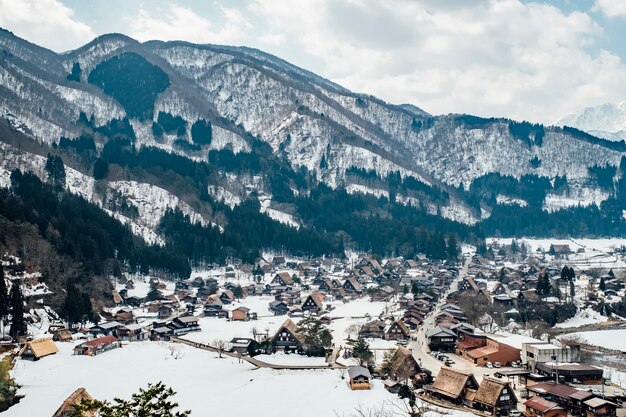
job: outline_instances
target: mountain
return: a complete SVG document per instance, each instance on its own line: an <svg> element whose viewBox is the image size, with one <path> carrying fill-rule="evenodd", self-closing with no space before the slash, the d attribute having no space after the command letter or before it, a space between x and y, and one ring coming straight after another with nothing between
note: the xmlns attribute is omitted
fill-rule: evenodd
<svg viewBox="0 0 626 417"><path fill-rule="evenodd" d="M58 54L25 41L6 31L0 31L0 132L0 185L8 187L12 170L31 171L43 181L50 182L49 160L60 157L65 167L63 188L105 211L150 245L163 247L194 262L220 262L231 255L251 262L264 250L285 250L313 256L342 253L344 248L410 256L422 251L439 258L450 255L450 238L476 242L486 235L604 236L625 234L626 185L622 183L624 143L601 139L577 129L458 114L434 116L412 104L395 105L371 96L355 93L272 55L250 48L155 41L142 43L120 34L103 35L77 50Z"/></svg>
<svg viewBox="0 0 626 417"><path fill-rule="evenodd" d="M577 113L568 115L559 120L556 124L560 126L571 126L589 133L593 135L615 141L626 140L626 102L614 103L607 103L592 107L588 107Z"/></svg>

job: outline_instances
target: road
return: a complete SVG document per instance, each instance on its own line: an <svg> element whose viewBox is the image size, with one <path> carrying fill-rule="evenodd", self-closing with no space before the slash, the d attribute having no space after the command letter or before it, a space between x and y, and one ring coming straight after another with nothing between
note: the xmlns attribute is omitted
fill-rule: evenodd
<svg viewBox="0 0 626 417"><path fill-rule="evenodd" d="M432 371L434 378L438 374L441 367L445 365L430 354L430 350L427 345L426 332L436 326L434 321L436 316L441 312L441 307L447 303L447 296L458 289L459 284L467 274L468 267L471 262L471 256L468 256L457 276L451 283L448 289L440 298L438 302L430 313L426 316L422 325L417 331L415 335L415 339L410 342L408 347L412 350L413 355L417 362L423 367ZM480 384L485 375L492 375L497 369L476 366L458 355L451 353L446 353L447 356L455 362L451 367L455 369L472 372ZM509 369L514 368L502 368L502 370Z"/></svg>
<svg viewBox="0 0 626 417"><path fill-rule="evenodd" d="M459 283L467 274L467 270L471 260L471 256L468 256L463 266L456 277L431 311L425 318L422 324L417 330L414 340L409 343L409 347L412 351L414 357L419 364L433 372L433 376L437 375L443 363L429 354L430 350L427 345L426 332L430 329L435 327L434 319L441 311L441 307L446 303L447 297L450 293L456 291ZM454 367L460 366L457 358L452 358L456 363Z"/></svg>

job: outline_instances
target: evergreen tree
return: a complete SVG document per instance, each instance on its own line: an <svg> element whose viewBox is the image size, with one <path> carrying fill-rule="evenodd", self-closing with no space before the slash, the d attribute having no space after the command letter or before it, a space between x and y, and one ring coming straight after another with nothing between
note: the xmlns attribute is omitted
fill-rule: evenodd
<svg viewBox="0 0 626 417"><path fill-rule="evenodd" d="M190 415L192 411L175 411L179 405L175 402L171 401L170 397L174 396L177 393L160 382L156 384L148 384L147 389L140 389L139 392L132 395L131 400L125 400L117 398L114 399L115 405L107 401L91 400L83 400L80 405L75 405L73 417L78 417L86 415L90 412L97 411L100 417L146 417L150 416L169 417L186 417Z"/></svg>
<svg viewBox="0 0 626 417"><path fill-rule="evenodd" d="M108 163L103 159L102 158L98 158L94 163L93 174L94 179L97 180L105 179L108 175L109 169Z"/></svg>
<svg viewBox="0 0 626 417"><path fill-rule="evenodd" d="M20 336L26 335L27 329L24 317L25 308L24 304L24 300L19 281L15 281L12 285L10 294L11 308L11 317L12 319L9 333L14 340L18 340L19 335Z"/></svg>
<svg viewBox="0 0 626 417"><path fill-rule="evenodd" d="M447 251L448 259L453 261L457 261L460 253L460 251L456 236L454 234L450 234L448 238L447 245Z"/></svg>
<svg viewBox="0 0 626 417"><path fill-rule="evenodd" d="M573 281L570 281L570 285L569 283L570 289L570 294L571 302L573 302L575 297L575 286Z"/></svg>
<svg viewBox="0 0 626 417"><path fill-rule="evenodd" d="M82 299L80 292L72 280L68 280L66 287L66 294L61 309L61 316L67 321L69 329L75 325L83 321L82 312L83 308Z"/></svg>
<svg viewBox="0 0 626 417"><path fill-rule="evenodd" d="M599 285L599 289L604 292L606 289L606 284L604 278L605 277L601 277Z"/></svg>
<svg viewBox="0 0 626 417"><path fill-rule="evenodd" d="M52 155L48 153L45 168L47 175L48 180L53 186L58 187L64 187L65 183L66 175L64 164L62 159L60 156Z"/></svg>
<svg viewBox="0 0 626 417"><path fill-rule="evenodd" d="M0 321L4 321L4 319L8 317L10 310L10 302L6 284L5 276L3 266L0 261Z"/></svg>
<svg viewBox="0 0 626 417"><path fill-rule="evenodd" d="M518 252L519 250L519 246L516 240L514 239L513 238L511 245L511 250L514 254Z"/></svg>
<svg viewBox="0 0 626 417"><path fill-rule="evenodd" d="M242 298L243 298L244 294L243 290L241 286L242 285L237 285L237 286L233 288L233 294L237 299L238 300Z"/></svg>
<svg viewBox="0 0 626 417"><path fill-rule="evenodd" d="M369 347L369 344L363 339L358 339L354 345L352 351L352 356L357 359L361 366L367 366L371 362L373 358L373 354Z"/></svg>
<svg viewBox="0 0 626 417"><path fill-rule="evenodd" d="M612 267L607 274L613 278L615 278L615 275L612 269Z"/></svg>
<svg viewBox="0 0 626 417"><path fill-rule="evenodd" d="M161 294L157 287L152 287L146 296L146 300L149 301L155 301L161 298Z"/></svg>
<svg viewBox="0 0 626 417"><path fill-rule="evenodd" d="M75 62L72 67L71 72L67 77L67 80L72 81L80 82L80 76L82 71L79 63Z"/></svg>

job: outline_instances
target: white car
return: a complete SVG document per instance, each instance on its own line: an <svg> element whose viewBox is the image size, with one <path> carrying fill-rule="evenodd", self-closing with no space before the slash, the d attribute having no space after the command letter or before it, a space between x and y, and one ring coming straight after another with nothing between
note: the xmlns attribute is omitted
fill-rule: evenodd
<svg viewBox="0 0 626 417"><path fill-rule="evenodd" d="M491 368L489 369L493 368L493 364L490 362L486 362L485 366L488 368Z"/></svg>

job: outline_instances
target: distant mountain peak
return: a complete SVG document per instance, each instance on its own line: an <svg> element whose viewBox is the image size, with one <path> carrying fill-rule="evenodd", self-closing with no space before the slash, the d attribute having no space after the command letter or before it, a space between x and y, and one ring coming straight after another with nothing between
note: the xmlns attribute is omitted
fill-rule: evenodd
<svg viewBox="0 0 626 417"><path fill-rule="evenodd" d="M573 113L563 117L555 123L560 126L567 125L587 132L597 136L612 140L619 140L626 139L626 100L618 103L604 103L599 105L586 108L577 113Z"/></svg>

